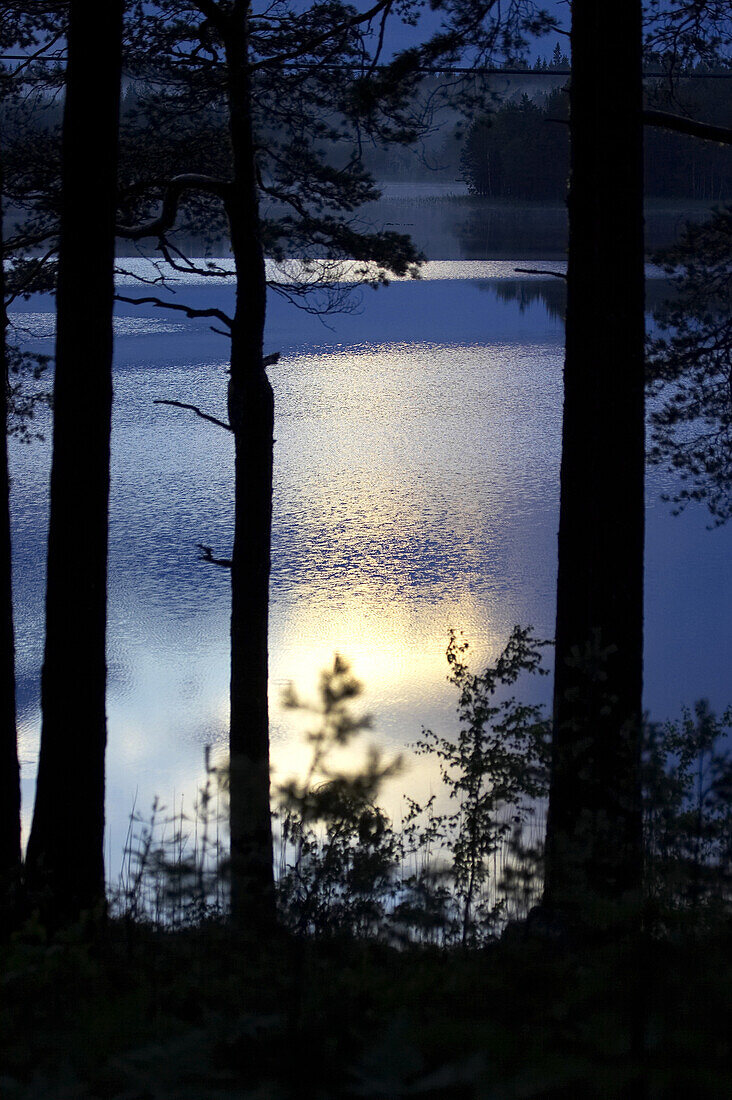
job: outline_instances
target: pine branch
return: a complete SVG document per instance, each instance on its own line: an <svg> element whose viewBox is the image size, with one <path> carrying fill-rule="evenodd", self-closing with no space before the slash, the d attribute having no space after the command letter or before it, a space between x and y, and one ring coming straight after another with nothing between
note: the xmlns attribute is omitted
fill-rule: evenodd
<svg viewBox="0 0 732 1100"><path fill-rule="evenodd" d="M15 285L4 303L6 309L16 301L18 297L22 296L45 265L50 260L56 255L57 249L54 247L43 255L30 263L26 276Z"/></svg>
<svg viewBox="0 0 732 1100"><path fill-rule="evenodd" d="M393 0L379 0L376 4L366 12L356 14L349 19L312 38L304 40L301 45L294 49L251 63L249 67L251 71L281 65L307 56L320 46L325 44L330 40L357 26L367 23L383 12L391 9Z"/></svg>
<svg viewBox="0 0 732 1100"><path fill-rule="evenodd" d="M187 191L196 191L213 195L225 200L231 190L231 184L215 177L197 173L185 173L174 177L168 182L163 198L161 213L158 217L149 222L136 226L116 226L116 236L129 240L139 240L151 236L162 236L174 226L181 197Z"/></svg>
<svg viewBox="0 0 732 1100"><path fill-rule="evenodd" d="M152 402L157 405L166 405L191 411L204 420L222 428L229 432L234 432L230 424L211 415L204 412L197 406L171 399L156 399Z"/></svg>
<svg viewBox="0 0 732 1100"><path fill-rule="evenodd" d="M160 308L183 312L188 318L201 318L214 317L231 329L234 321L223 311L216 308L198 309L181 304L166 301L158 297L152 296L137 298L116 294L114 300L135 305L150 304Z"/></svg>

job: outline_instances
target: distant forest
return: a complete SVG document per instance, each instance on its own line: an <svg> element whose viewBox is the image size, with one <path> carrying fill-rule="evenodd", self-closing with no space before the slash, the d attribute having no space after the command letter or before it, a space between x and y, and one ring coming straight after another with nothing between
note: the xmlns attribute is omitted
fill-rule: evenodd
<svg viewBox="0 0 732 1100"><path fill-rule="evenodd" d="M500 199L562 201L565 196L569 163L568 92L558 88L537 101L524 94L503 104L498 110L473 122L467 133L461 155L462 174L472 194ZM729 148L655 128L645 129L645 188L647 197L721 202L732 196L732 159ZM649 107L686 114L702 121L728 126L732 125L732 73L729 78L689 79L675 88L673 102L660 84L646 92Z"/></svg>
<svg viewBox="0 0 732 1100"><path fill-rule="evenodd" d="M468 125L455 110L443 111L415 149L393 145L382 148L365 143L362 151L364 166L379 180L466 182L471 195L504 200L564 203L569 168L568 91L557 87L543 95L537 88L536 80L530 76L510 79L508 96ZM732 159L729 148L649 126L645 133L645 186L647 198L724 202L732 198ZM647 88L647 106L723 126L732 126L732 71L728 77L692 78L677 82L672 98L661 81ZM41 96L2 114L5 137L20 139L29 158L36 156L45 163L58 157L57 141L60 135L61 102ZM139 102L138 85L131 81L123 93L122 117L135 116ZM533 66L538 73L549 73L569 63L557 50L549 62L540 60ZM211 141L225 133L220 108L211 105ZM433 94L444 79L437 77L426 82L428 93ZM342 149L333 145L332 162L342 160Z"/></svg>

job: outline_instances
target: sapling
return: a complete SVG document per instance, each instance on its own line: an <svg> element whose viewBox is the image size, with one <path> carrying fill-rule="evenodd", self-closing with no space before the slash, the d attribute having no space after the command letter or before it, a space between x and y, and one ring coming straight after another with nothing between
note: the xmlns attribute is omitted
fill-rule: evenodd
<svg viewBox="0 0 732 1100"><path fill-rule="evenodd" d="M400 849L390 822L376 801L382 782L400 772L401 757L385 762L376 747L368 749L362 767L354 772L338 768L333 759L339 749L347 747L362 732L372 726L369 715L354 715L351 703L361 694L362 686L352 673L348 662L336 654L332 667L321 673L318 703L306 704L290 686L283 699L285 707L316 715L316 726L305 735L312 752L309 766L303 780L293 779L276 787L282 849L278 891L282 919L299 933L329 934L348 931L367 935L382 925L387 901L393 896Z"/></svg>
<svg viewBox="0 0 732 1100"><path fill-rule="evenodd" d="M504 694L524 673L546 675L546 670L541 667L542 649L551 643L535 638L530 629L515 626L495 665L488 665L480 675L471 672L465 659L469 645L451 630L447 653L449 679L459 691L458 711L461 726L456 740L425 729L415 748L418 753L435 755L439 761L442 779L457 807L439 818L443 845L451 857L454 888L460 915L460 938L465 947L474 938L476 915L494 922L501 904L497 902L490 912L481 912L480 891L490 874L490 860L504 845L508 836L534 813L537 801L545 797L547 789L550 722L540 705L521 703L514 696Z"/></svg>

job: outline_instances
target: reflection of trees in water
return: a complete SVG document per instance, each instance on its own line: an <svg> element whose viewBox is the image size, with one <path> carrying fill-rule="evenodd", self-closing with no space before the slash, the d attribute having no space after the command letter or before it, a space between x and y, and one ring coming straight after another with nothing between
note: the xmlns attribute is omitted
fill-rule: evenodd
<svg viewBox="0 0 732 1100"><path fill-rule="evenodd" d="M454 232L459 248L459 257L465 259L501 258L565 257L567 245L567 214L565 205L515 204L471 196L461 199L461 206L454 211L459 216L467 206L469 212L465 218L454 217ZM709 216L707 205L680 201L674 204L648 204L645 211L645 244L649 252L670 246L678 240L688 221L697 222Z"/></svg>
<svg viewBox="0 0 732 1100"><path fill-rule="evenodd" d="M417 247L431 259L552 258L563 259L566 254L566 210L563 205L513 204L469 195L417 196L383 198L362 208L357 223L361 230L389 229L409 234ZM686 223L704 218L709 214L705 205L678 204L648 207L645 214L646 244L649 251L669 246L678 239ZM229 255L229 239L175 235L173 241L191 255L212 258ZM130 246L121 241L120 255L152 254L154 247L138 242ZM296 257L300 251L293 246L289 254Z"/></svg>
<svg viewBox="0 0 732 1100"><path fill-rule="evenodd" d="M517 302L521 313L538 300L543 303L547 313L551 318L563 320L566 302L566 286L564 280L558 278L525 280L517 278L516 280L504 280L480 283L480 289L492 291L499 300L505 302Z"/></svg>
<svg viewBox="0 0 732 1100"><path fill-rule="evenodd" d="M513 279L483 281L478 284L480 289L492 292L500 301L518 303L520 312L524 312L529 306L538 301L542 302L549 317L564 320L566 300L566 286L564 280L555 277L543 279L536 278L526 279L517 278ZM656 317L660 314L674 293L672 284L667 279L653 279L646 282L646 311Z"/></svg>
<svg viewBox="0 0 732 1100"><path fill-rule="evenodd" d="M461 256L466 259L479 259L504 253L510 256L520 254L524 256L541 255L545 257L554 254L564 255L567 241L567 214L564 205L548 206L517 206L472 198L471 204L474 208L466 219L456 226L456 234L459 240Z"/></svg>

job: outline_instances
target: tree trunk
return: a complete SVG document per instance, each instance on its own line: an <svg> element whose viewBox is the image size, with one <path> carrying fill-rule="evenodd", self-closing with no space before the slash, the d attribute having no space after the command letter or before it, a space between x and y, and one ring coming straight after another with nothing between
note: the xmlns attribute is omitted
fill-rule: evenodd
<svg viewBox="0 0 732 1100"><path fill-rule="evenodd" d="M20 776L17 749L13 610L12 601L12 567L7 433L8 427L8 362L7 357L4 264L2 257L2 167L0 163L0 422L2 429L2 444L0 448L0 483L2 487L2 503L0 507L0 617L2 664L0 672L0 841L0 933L12 923L19 882L21 854L20 843Z"/></svg>
<svg viewBox="0 0 732 1100"><path fill-rule="evenodd" d="M63 128L61 237L58 282L53 445L48 552L45 655L42 676L42 733L34 815L27 856L29 880L41 909L50 921L75 919L84 911L100 909L104 899L104 866L103 862L106 722L106 600L110 437L112 393L112 325L116 172L121 56L122 0L71 0L68 39L68 63Z"/></svg>
<svg viewBox="0 0 732 1100"><path fill-rule="evenodd" d="M231 573L230 802L232 921L238 928L262 932L273 929L275 918L272 837L270 805L268 695L268 628L271 545L274 399L263 363L263 340L266 306L266 279L260 229L248 59L246 3L236 3L226 37L230 123L234 168L232 195L226 202L236 271L236 304L232 331L229 418L235 441L235 526Z"/></svg>
<svg viewBox="0 0 732 1100"><path fill-rule="evenodd" d="M554 708L555 734L547 832L545 906L571 924L614 927L637 920L642 870L640 768L643 619L644 477L644 324L641 18L640 0L620 0L610 12L592 0L574 0L572 13L571 148L568 284Z"/></svg>

